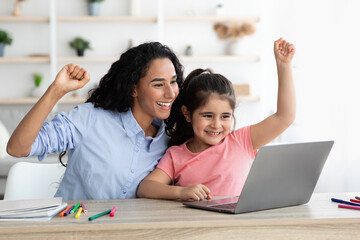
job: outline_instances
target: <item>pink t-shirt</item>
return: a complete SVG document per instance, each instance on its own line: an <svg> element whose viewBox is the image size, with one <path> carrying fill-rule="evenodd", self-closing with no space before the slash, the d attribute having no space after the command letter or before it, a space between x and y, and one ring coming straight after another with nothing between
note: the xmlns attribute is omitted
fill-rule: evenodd
<svg viewBox="0 0 360 240"><path fill-rule="evenodd" d="M252 160L257 153L253 149L250 134L250 125L232 132L225 137L223 141L199 153L193 153L186 148L186 143L178 146L173 146L168 149L156 168L162 169L173 180L175 185L184 187L191 186L195 184L203 184L209 188L212 196L222 196L239 195L242 189L251 166Z"/></svg>

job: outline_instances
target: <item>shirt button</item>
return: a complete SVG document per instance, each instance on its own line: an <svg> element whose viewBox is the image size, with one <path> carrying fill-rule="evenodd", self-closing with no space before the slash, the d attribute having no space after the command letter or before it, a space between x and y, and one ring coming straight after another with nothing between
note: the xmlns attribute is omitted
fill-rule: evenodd
<svg viewBox="0 0 360 240"><path fill-rule="evenodd" d="M139 149L137 148L134 150L137 152L139 152Z"/></svg>
<svg viewBox="0 0 360 240"><path fill-rule="evenodd" d="M125 190L123 190L123 194L126 194L128 192Z"/></svg>
<svg viewBox="0 0 360 240"><path fill-rule="evenodd" d="M134 173L134 170L132 168L131 173Z"/></svg>

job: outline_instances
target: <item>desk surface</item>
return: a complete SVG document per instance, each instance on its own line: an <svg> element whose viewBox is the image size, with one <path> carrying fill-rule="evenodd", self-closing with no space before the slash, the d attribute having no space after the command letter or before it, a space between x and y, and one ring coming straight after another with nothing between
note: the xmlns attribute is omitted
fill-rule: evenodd
<svg viewBox="0 0 360 240"><path fill-rule="evenodd" d="M107 239L111 237L130 239L138 238L145 239L203 239L240 239L252 239L257 238L272 239L348 239L354 239L354 236L360 236L360 211L338 208L336 203L331 202L330 198L334 197L347 200L360 193L340 193L336 194L314 194L308 204L297 206L234 215L194 209L183 206L181 202L161 200L141 199L109 200L98 201L94 200L84 202L89 212L81 215L81 219L75 219L73 215L61 218L57 216L50 221L40 222L0 222L0 239L61 239L65 238L78 239ZM115 217L104 216L90 222L88 217L111 208L116 205L117 209ZM69 201L70 205L78 202Z"/></svg>

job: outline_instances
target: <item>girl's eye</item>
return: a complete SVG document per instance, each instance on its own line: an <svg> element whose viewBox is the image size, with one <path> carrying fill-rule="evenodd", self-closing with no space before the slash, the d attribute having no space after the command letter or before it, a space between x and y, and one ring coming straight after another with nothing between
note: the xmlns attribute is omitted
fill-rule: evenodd
<svg viewBox="0 0 360 240"><path fill-rule="evenodd" d="M211 118L213 116L211 115L203 115L204 118Z"/></svg>
<svg viewBox="0 0 360 240"><path fill-rule="evenodd" d="M177 82L178 81L175 80L171 81L171 84L177 84Z"/></svg>
<svg viewBox="0 0 360 240"><path fill-rule="evenodd" d="M154 87L162 87L164 85L162 84L154 84Z"/></svg>

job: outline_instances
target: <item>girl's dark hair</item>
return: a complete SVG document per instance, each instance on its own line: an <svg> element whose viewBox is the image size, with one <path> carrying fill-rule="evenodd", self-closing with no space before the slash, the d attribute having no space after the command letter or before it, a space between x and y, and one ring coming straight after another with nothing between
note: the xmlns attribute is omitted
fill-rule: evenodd
<svg viewBox="0 0 360 240"><path fill-rule="evenodd" d="M173 63L177 77L177 82L180 90L181 89L184 81L183 72L183 67L175 53L167 46L157 42L148 42L129 49L120 56L120 59L113 63L107 74L102 77L97 87L89 91L90 96L86 102L90 102L94 104L95 107L99 107L107 110L111 110L121 112L127 112L133 105L133 99L132 95L134 86L139 83L140 78L145 76L153 60L165 58L169 59ZM64 153L60 153L59 157L61 164L65 166L61 160ZM167 125L167 120L165 120L165 124Z"/></svg>
<svg viewBox="0 0 360 240"><path fill-rule="evenodd" d="M208 69L196 69L187 76L184 82L183 86L177 99L175 100L171 111L172 113L168 119L167 132L170 138L168 146L179 145L194 137L194 133L192 128L191 123L187 122L181 110L182 105L186 106L191 116L196 109L206 104L211 94L215 93L222 97L226 98L229 102L232 109L235 110L236 100L234 89L231 82L221 74L212 73L212 71Z"/></svg>

